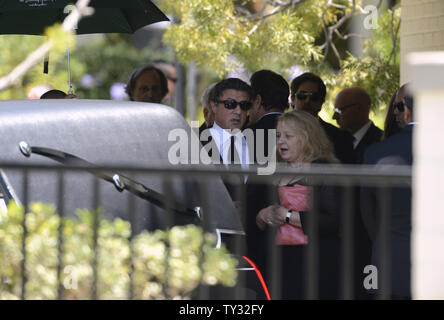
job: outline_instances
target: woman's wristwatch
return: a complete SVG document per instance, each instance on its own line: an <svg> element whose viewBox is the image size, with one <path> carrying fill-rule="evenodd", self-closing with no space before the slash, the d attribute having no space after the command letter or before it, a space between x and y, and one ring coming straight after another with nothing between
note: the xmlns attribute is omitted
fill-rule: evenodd
<svg viewBox="0 0 444 320"><path fill-rule="evenodd" d="M291 210L288 210L286 215L285 222L288 224L290 224L290 219L292 212Z"/></svg>

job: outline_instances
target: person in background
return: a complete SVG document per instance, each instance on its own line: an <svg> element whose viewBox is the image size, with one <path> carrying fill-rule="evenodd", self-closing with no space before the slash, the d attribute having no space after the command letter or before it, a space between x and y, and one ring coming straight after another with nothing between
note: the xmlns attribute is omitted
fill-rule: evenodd
<svg viewBox="0 0 444 320"><path fill-rule="evenodd" d="M348 131L354 137L354 143L353 145L357 164L362 164L365 150L370 146L381 141L382 131L373 124L369 117L371 103L371 99L369 95L363 88L357 87L350 87L339 92L335 99L335 106L333 118L336 120L341 129ZM353 240L351 246L353 249L354 297L360 299L368 299L369 297L365 289L362 284L363 278L363 273L366 266L371 264L371 241L365 229L360 210L360 189L357 187L352 190L354 199L352 203L353 219Z"/></svg>
<svg viewBox="0 0 444 320"><path fill-rule="evenodd" d="M384 131L382 139L383 140L395 134L400 132L405 125L402 116L403 111L400 111L400 101L402 104L402 99L404 98L406 89L408 89L408 83L403 85L393 94L388 106L388 108L384 125Z"/></svg>
<svg viewBox="0 0 444 320"><path fill-rule="evenodd" d="M67 94L64 92L60 90L54 89L52 89L43 94L40 98L41 99L72 99L77 97L73 94Z"/></svg>
<svg viewBox="0 0 444 320"><path fill-rule="evenodd" d="M353 146L356 160L358 164L362 163L364 151L368 146L381 141L383 131L376 127L369 117L371 103L371 99L368 93L363 88L357 87L350 87L339 92L335 99L335 106L333 119L335 119L341 129L348 131L354 138Z"/></svg>
<svg viewBox="0 0 444 320"><path fill-rule="evenodd" d="M275 152L276 144L275 131L278 119L289 106L288 99L290 91L287 81L280 75L270 70L259 70L251 76L250 81L255 96L252 109L250 111L250 125L246 128L252 130L254 139L254 164L263 165L261 158L265 159L269 159L269 153ZM258 211L273 203L272 197L274 185L252 182L247 184L246 220L245 225L248 257L258 266L266 278L268 275L268 270L264 260L269 253L269 247L265 245L268 235L257 228L256 217Z"/></svg>
<svg viewBox="0 0 444 320"><path fill-rule="evenodd" d="M38 84L40 85L36 85L31 88L27 95L27 99L31 100L38 99L46 92L53 89L54 88L50 85L46 84Z"/></svg>
<svg viewBox="0 0 444 320"><path fill-rule="evenodd" d="M258 228L262 230L272 227L279 227L278 235L282 227L286 228L291 225L294 234L298 233L303 239L296 242L285 240L283 235L277 243L281 249L281 270L277 271L278 276L282 290L280 299L304 299L307 291L307 281L309 272L316 272L318 279L318 299L334 299L338 298L340 272L339 265L340 248L339 223L338 189L330 186L317 184L315 188L311 190L312 182L308 179L296 175L283 177L276 182L278 189L280 203L264 208L257 214L256 221ZM289 168L296 168L312 164L327 164L339 162L334 153L333 145L326 135L317 118L306 112L300 111L294 111L283 114L278 120L277 129L277 149L284 163ZM311 213L312 202L316 203L318 215L317 219L319 259L315 270L306 270L308 248L312 243L314 235L310 234L307 224Z"/></svg>
<svg viewBox="0 0 444 320"><path fill-rule="evenodd" d="M215 83L206 88L203 94L202 95L201 102L203 110L204 119L205 119L204 123L199 127L199 136L200 136L203 130L208 129L212 127L214 122L214 115L213 111L211 107L212 96L214 93L214 88L216 84L217 83Z"/></svg>
<svg viewBox="0 0 444 320"><path fill-rule="evenodd" d="M270 70L260 70L252 74L250 81L256 96L249 114L249 125L247 128L252 129L256 138L256 131L261 129L264 130L264 141L261 141L265 157L268 157L268 130L276 129L277 120L282 113L289 107L288 100L290 92L289 86L286 80L280 75ZM257 153L258 147L255 142L255 156ZM273 142L273 146L270 151L274 149L274 141Z"/></svg>
<svg viewBox="0 0 444 320"><path fill-rule="evenodd" d="M389 286L391 299L396 300L411 300L411 244L412 218L411 214L412 206L412 187L399 187L391 189L388 193L389 199L384 201L390 205L387 209L389 214L388 243L383 244L388 250L388 266L381 258L380 254L381 242L384 238L379 229L383 204L381 203L380 192L377 188L361 188L361 210L364 223L372 242L372 265L377 267L378 272L387 272L391 281ZM371 165L377 165L381 168L386 167L389 171L391 166L407 165L411 166L414 162L412 149L413 133L416 125L413 121L414 117L414 98L405 92L403 98L398 107L403 116L402 123L407 124L400 132L389 137L379 143L372 145L365 151L364 164ZM375 294L381 286L377 287Z"/></svg>
<svg viewBox="0 0 444 320"><path fill-rule="evenodd" d="M404 103L403 101L408 89L409 85L407 82L406 84L402 85L397 92L396 95L393 108L393 112L395 117L395 120L399 128L402 129L408 124L405 122L404 109L403 107Z"/></svg>
<svg viewBox="0 0 444 320"><path fill-rule="evenodd" d="M237 78L227 78L217 83L214 88L214 93L211 95L212 99L210 103L214 116L214 121L213 125L210 129L210 135L207 141L202 141L202 144L214 164L223 164L227 169L240 167L244 169L249 169L249 148L246 137L243 135L241 130L245 123L248 111L252 107L253 93L252 88L245 82ZM244 200L239 198L239 194L236 192L237 184L233 184L230 179L225 179L224 182L228 192L233 200L237 203ZM244 176L243 183L248 179Z"/></svg>
<svg viewBox="0 0 444 320"><path fill-rule="evenodd" d="M397 125L395 116L393 111L394 107L394 102L396 97L397 91L392 94L392 95L390 100L387 106L387 111L384 123L384 129L383 134L380 140L384 140L389 137L397 133L401 130L398 125Z"/></svg>
<svg viewBox="0 0 444 320"><path fill-rule="evenodd" d="M168 92L168 87L167 80L163 72L151 64L136 68L132 71L126 86L125 90L131 101L147 102L154 103L161 103L163 98L165 97Z"/></svg>
<svg viewBox="0 0 444 320"><path fill-rule="evenodd" d="M157 59L159 60L155 60L151 61L151 64L163 72L167 80L168 88L168 92L165 96L162 101L163 104L167 104L168 105L173 106L174 102L174 95L175 89L177 82L177 72L175 64L171 62L161 59Z"/></svg>
<svg viewBox="0 0 444 320"><path fill-rule="evenodd" d="M325 131L329 139L333 143L336 157L343 163L355 163L353 148L353 138L349 133L334 126L322 120L318 115L322 108L326 95L326 87L322 79L318 76L312 73L306 72L292 80L291 85L291 103L296 110L304 111L317 118L319 122Z"/></svg>

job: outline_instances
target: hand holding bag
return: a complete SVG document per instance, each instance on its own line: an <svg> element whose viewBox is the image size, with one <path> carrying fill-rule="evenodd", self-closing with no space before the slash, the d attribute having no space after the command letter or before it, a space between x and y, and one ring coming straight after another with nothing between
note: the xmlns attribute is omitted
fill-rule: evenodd
<svg viewBox="0 0 444 320"><path fill-rule="evenodd" d="M310 188L303 185L296 184L291 186L282 186L278 187L279 198L281 206L293 211L307 211L309 208L309 200ZM308 238L303 232L302 228L285 223L279 227L276 238L276 245L306 245L308 242Z"/></svg>

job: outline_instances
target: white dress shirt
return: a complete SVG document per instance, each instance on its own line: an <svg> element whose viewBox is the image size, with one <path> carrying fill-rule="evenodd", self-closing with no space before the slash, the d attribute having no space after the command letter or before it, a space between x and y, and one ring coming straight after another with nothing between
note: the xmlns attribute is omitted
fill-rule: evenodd
<svg viewBox="0 0 444 320"><path fill-rule="evenodd" d="M214 123L212 128L210 130L211 135L214 142L218 149L218 151L221 156L223 163L227 168L230 163L229 151L231 143L231 137L232 135L229 130L223 129L215 123ZM240 159L242 169L249 169L249 151L247 143L245 137L240 130L233 130L233 133L235 133L235 147Z"/></svg>

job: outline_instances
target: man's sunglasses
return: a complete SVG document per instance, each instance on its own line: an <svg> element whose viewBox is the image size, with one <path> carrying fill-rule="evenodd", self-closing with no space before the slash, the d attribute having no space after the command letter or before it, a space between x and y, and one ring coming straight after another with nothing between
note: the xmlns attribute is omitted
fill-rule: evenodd
<svg viewBox="0 0 444 320"><path fill-rule="evenodd" d="M346 105L339 108L337 107L334 108L334 112L340 115L346 110L354 106L359 105L358 103L351 103L353 104Z"/></svg>
<svg viewBox="0 0 444 320"><path fill-rule="evenodd" d="M252 102L250 101L244 100L246 101L239 101L239 102L235 100L230 98L231 99L221 100L217 100L216 103L223 103L225 108L231 110L235 109L237 106L238 105L239 105L241 110L246 111L248 111L252 106Z"/></svg>
<svg viewBox="0 0 444 320"><path fill-rule="evenodd" d="M320 98L320 94L316 92L305 91L301 91L296 94L297 99L301 100L305 100L308 97L310 97L310 100L313 101L319 101L321 97Z"/></svg>
<svg viewBox="0 0 444 320"><path fill-rule="evenodd" d="M404 102L402 101L400 101L394 104L394 109L398 109L399 112L404 112Z"/></svg>

